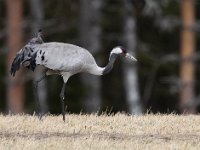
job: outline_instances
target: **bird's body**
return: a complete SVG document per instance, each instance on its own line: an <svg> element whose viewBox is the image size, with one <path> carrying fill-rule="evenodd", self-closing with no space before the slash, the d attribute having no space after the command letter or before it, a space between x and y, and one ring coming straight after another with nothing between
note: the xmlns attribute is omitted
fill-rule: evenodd
<svg viewBox="0 0 200 150"><path fill-rule="evenodd" d="M59 74L63 76L64 78L65 74L72 75L81 72L85 72L98 75L102 75L103 68L99 67L98 66L95 61L93 57L89 51L76 45L63 43L55 42L51 42L47 43L41 44L36 47L37 54L36 55L35 61L36 65L42 65L49 69L47 73L47 75L55 74Z"/></svg>
<svg viewBox="0 0 200 150"><path fill-rule="evenodd" d="M95 75L102 75L106 74L110 72L116 59L120 55L131 59L135 61L137 60L128 53L124 48L120 47L116 47L111 51L108 64L104 67L99 67L96 63L94 58L91 53L87 50L81 47L71 44L55 42L44 43L41 37L39 31L38 36L34 38L18 52L12 63L11 68L11 75L15 76L16 71L20 69L20 64L25 67L34 71L37 65L41 65L47 68L45 75L40 78L36 83L36 88L38 83L48 75L57 74L62 76L64 81L62 91L61 89L60 97L62 104L62 108L63 120L65 120L64 105L64 96L65 86L70 76L78 73L83 72L89 73Z"/></svg>

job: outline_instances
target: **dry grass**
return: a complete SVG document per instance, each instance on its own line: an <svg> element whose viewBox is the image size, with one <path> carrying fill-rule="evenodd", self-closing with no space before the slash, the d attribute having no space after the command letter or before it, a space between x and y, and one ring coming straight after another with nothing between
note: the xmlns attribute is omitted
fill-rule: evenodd
<svg viewBox="0 0 200 150"><path fill-rule="evenodd" d="M62 120L62 116L50 116L44 117L42 121L39 121L37 117L25 115L7 116L0 115L0 149L52 149L77 149L81 150L86 149L110 149L108 150L117 149L159 149L200 149L200 116L194 115L183 116L173 115L155 115L133 116L129 116L122 114L118 114L113 116L109 116L103 115L99 116L95 115L66 115L67 122L66 120L65 124Z"/></svg>

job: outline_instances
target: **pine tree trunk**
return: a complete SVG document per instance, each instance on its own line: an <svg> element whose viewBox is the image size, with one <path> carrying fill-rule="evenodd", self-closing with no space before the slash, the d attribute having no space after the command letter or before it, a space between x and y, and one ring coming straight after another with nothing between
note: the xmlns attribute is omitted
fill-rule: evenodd
<svg viewBox="0 0 200 150"><path fill-rule="evenodd" d="M125 89L126 96L128 107L128 112L131 114L140 114L142 113L142 109L141 105L140 98L138 83L138 77L137 66L137 62L135 63L128 61L127 60L123 67L124 71ZM124 8L124 20L125 18L124 27L124 36L126 47L128 50L129 51L134 55L136 54L136 43L137 39L136 38L136 21L131 12L133 12L129 9L132 9L130 4L128 0L125 0L124 3L125 7Z"/></svg>
<svg viewBox="0 0 200 150"><path fill-rule="evenodd" d="M188 113L194 113L196 112L196 108L195 106L189 107L186 106L191 104L189 103L193 103L194 97L194 85L195 69L195 65L192 59L189 59L194 56L195 48L195 34L193 30L191 29L194 27L195 21L195 0L182 0L181 3L181 12L182 16L183 28L181 34L181 56L183 61L182 61L180 69L180 76L182 85L180 93L180 104L181 112Z"/></svg>
<svg viewBox="0 0 200 150"><path fill-rule="evenodd" d="M102 3L102 1L98 0L91 0L93 1L87 0L81 0L80 21L80 37L83 48L84 47L89 50L94 56L99 52L100 48L100 44L101 28L100 23L101 15L100 11ZM85 109L89 112L93 112L98 111L101 105L101 97L100 90L101 86L100 79L99 77L90 75L85 75L85 74L81 76L85 89L85 93L84 101ZM96 58L97 62L99 61Z"/></svg>
<svg viewBox="0 0 200 150"><path fill-rule="evenodd" d="M44 17L43 6L43 2L40 0L30 0L30 8L32 16L33 23L31 25L33 35L37 33L39 29L42 29L42 22ZM48 111L47 100L47 84L46 79L43 79L38 85L37 92L40 104L41 111L43 111L40 113L46 113ZM39 66L38 66L36 70L35 69L34 77L34 81L41 77L44 73L44 68Z"/></svg>
<svg viewBox="0 0 200 150"><path fill-rule="evenodd" d="M9 51L7 55L7 66L8 80L9 82L7 86L7 104L8 110L12 112L13 113L19 113L23 112L24 108L24 99L25 95L24 90L24 85L21 81L22 77L22 71L17 72L15 78L11 77L10 74L10 67L13 60L17 52L21 49L22 45L23 37L22 31L23 15L23 0L6 0L7 12L7 17L8 25L7 23L8 35L8 45Z"/></svg>

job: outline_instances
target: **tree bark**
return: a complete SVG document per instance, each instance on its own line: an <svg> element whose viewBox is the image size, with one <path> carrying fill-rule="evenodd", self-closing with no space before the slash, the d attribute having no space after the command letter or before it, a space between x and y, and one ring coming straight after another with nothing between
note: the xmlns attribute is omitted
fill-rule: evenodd
<svg viewBox="0 0 200 150"><path fill-rule="evenodd" d="M196 108L195 106L189 107L186 106L191 103L194 99L194 85L195 69L195 65L192 59L188 59L193 57L194 56L195 48L195 34L193 30L191 29L194 27L195 21L195 0L182 0L181 3L181 10L182 20L183 26L181 34L181 57L183 61L182 62L180 68L180 75L182 86L180 92L180 104L181 112L190 113L194 113L196 112Z"/></svg>
<svg viewBox="0 0 200 150"><path fill-rule="evenodd" d="M95 56L99 51L101 47L100 45L101 27L100 25L101 15L100 11L102 3L102 0L91 0L93 1L87 0L81 0L80 21L80 37L83 48L84 47L89 50ZM101 96L100 89L101 87L100 78L96 76L86 75L82 75L82 81L86 89L85 91L86 93L84 99L84 103L85 107L88 112L94 112L98 110L100 108L101 104Z"/></svg>
<svg viewBox="0 0 200 150"><path fill-rule="evenodd" d="M35 34L37 33L39 29L42 29L42 24L44 17L43 2L40 0L30 0L30 8L32 16L33 23L31 25L32 33ZM47 84L46 79L43 79L39 84L37 90L38 98L40 103L40 107L42 112L40 113L46 113L48 111L47 100ZM44 68L39 66L38 66L36 70L35 69L34 78L33 80L35 81L39 78L44 74Z"/></svg>
<svg viewBox="0 0 200 150"><path fill-rule="evenodd" d="M137 114L137 115L142 113L142 109L141 105L140 98L138 83L138 79L137 62L135 63L128 61L123 65L124 73L125 87L125 91L128 107L128 112L131 114ZM125 44L129 52L130 50L134 56L136 53L136 45L137 41L136 36L136 19L135 19L131 10L131 5L128 0L124 0L124 20L125 18L124 27L124 34Z"/></svg>
<svg viewBox="0 0 200 150"><path fill-rule="evenodd" d="M22 71L20 71L16 74L15 78L11 77L10 72L10 67L13 60L17 52L21 49L23 41L22 27L23 19L23 0L6 0L7 14L7 23L8 37L7 39L9 51L7 55L7 72L8 82L9 80L7 87L7 104L8 110L12 112L13 113L19 113L23 112L24 108L24 99L25 95L24 90L24 85L20 80L22 75Z"/></svg>

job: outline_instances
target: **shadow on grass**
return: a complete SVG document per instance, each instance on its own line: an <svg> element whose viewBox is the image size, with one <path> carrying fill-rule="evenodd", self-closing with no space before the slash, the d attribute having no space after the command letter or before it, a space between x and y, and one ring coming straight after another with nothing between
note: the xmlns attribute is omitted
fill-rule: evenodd
<svg viewBox="0 0 200 150"><path fill-rule="evenodd" d="M146 134L134 135L114 133L113 134L109 133L87 133L89 134L83 133L67 133L51 132L41 133L43 132L37 133L33 133L21 132L23 133L16 132L18 133L12 132L8 132L6 133L0 133L0 137L9 138L26 138L30 139L32 138L36 140L51 138L64 138L83 139L87 139L91 138L96 139L102 140L100 139L109 140L114 140L118 141L129 140L143 140L145 139L146 141L159 140L165 141L176 140L186 141L191 140L200 140L200 136L196 134L178 134L168 135L150 134Z"/></svg>

